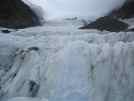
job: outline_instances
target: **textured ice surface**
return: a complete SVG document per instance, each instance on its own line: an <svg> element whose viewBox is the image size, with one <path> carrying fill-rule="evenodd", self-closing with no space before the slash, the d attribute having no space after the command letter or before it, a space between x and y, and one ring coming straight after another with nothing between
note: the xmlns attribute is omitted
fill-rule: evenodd
<svg viewBox="0 0 134 101"><path fill-rule="evenodd" d="M112 33L104 31L102 32L95 30L81 30L77 29L82 23L78 20L58 20L56 21L48 21L44 26L40 27L35 27L24 29L14 32L7 34L0 33L0 76L0 100L3 101L41 101L45 98L49 101L134 101L134 74L133 76L134 70L134 32L126 32Z"/></svg>
<svg viewBox="0 0 134 101"><path fill-rule="evenodd" d="M47 99L43 98L35 98L23 97L17 97L7 100L10 101L49 101Z"/></svg>

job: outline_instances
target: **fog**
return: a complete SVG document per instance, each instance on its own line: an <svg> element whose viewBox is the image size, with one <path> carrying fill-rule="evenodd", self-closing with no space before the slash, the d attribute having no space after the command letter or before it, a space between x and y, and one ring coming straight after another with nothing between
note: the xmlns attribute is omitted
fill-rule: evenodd
<svg viewBox="0 0 134 101"><path fill-rule="evenodd" d="M92 18L92 19L95 18L105 15L114 9L115 9L121 6L126 0L23 0L27 3L31 3L33 4L41 7L45 13L45 15L44 15L46 19L63 18L71 18L73 17Z"/></svg>

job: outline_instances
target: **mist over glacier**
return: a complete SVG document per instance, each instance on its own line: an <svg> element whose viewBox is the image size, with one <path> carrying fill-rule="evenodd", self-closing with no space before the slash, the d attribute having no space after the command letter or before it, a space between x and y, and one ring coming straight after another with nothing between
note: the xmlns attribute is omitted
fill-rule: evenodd
<svg viewBox="0 0 134 101"><path fill-rule="evenodd" d="M27 4L28 2L39 6L42 7L42 8L45 13L45 18L49 19L60 18L70 18L75 17L86 18L93 19L98 17L103 16L106 14L107 14L114 9L115 9L121 6L126 0L22 0L25 1Z"/></svg>

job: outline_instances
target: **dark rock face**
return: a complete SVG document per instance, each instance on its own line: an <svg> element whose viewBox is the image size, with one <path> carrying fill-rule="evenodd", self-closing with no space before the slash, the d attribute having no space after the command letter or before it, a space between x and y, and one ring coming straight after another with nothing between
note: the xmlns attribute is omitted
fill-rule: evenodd
<svg viewBox="0 0 134 101"><path fill-rule="evenodd" d="M132 28L130 29L126 30L129 32L134 32L134 28Z"/></svg>
<svg viewBox="0 0 134 101"><path fill-rule="evenodd" d="M127 30L128 28L128 24L125 23L119 20L120 19L126 19L134 17L134 0L126 0L126 3L120 8L113 11L109 14L106 16L100 18L93 22L89 24L87 24L80 28L81 29L97 29L102 31L103 30L111 31L112 32L127 31L133 31L133 29L129 30Z"/></svg>
<svg viewBox="0 0 134 101"><path fill-rule="evenodd" d="M8 30L1 30L1 32L6 33L10 33L10 31Z"/></svg>
<svg viewBox="0 0 134 101"><path fill-rule="evenodd" d="M38 20L40 20L36 14L25 4L20 0L1 0L0 3L0 26L6 27L9 28L23 28L31 26L40 25L40 21Z"/></svg>
<svg viewBox="0 0 134 101"><path fill-rule="evenodd" d="M133 0L129 0L131 1L125 3L120 9L116 10L114 10L111 14L110 12L109 16L112 16L116 18L122 18L122 19L134 17L134 1Z"/></svg>
<svg viewBox="0 0 134 101"><path fill-rule="evenodd" d="M128 26L129 25L117 19L107 16L103 17L102 17L93 22L82 27L79 29L97 29L101 31L106 30L112 32L118 32L127 30Z"/></svg>

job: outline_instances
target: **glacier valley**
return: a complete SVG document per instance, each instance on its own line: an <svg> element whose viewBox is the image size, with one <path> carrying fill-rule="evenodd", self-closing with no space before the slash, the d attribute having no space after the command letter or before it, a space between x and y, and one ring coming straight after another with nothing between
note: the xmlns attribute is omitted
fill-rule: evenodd
<svg viewBox="0 0 134 101"><path fill-rule="evenodd" d="M81 17L85 19L90 16L92 18L96 18L104 15L115 8L121 6L125 0L110 0L108 3L108 0L104 0L104 2L99 2L96 0L91 0L89 4L89 0L83 0L82 2L78 2L78 6L74 7L75 3L79 0L73 0L74 2L71 0L64 2L64 0L49 0L48 2L40 0L27 0L27 2L32 8L32 4L28 3L31 1L36 4L36 3L43 8L47 15L44 15L44 17L49 19L46 20L44 25L28 28L16 30L13 30L9 33L4 33L0 32L0 101L134 101L134 32L130 31L114 32L103 31L93 30L83 30L79 29L83 24ZM130 24L130 27L134 27L134 19L130 19L125 21ZM43 13L37 11L39 10L33 7L34 11L35 9L37 13ZM110 6L112 3L117 5ZM0 28L1 31L5 28ZM78 19L73 17L77 16ZM105 1L105 7L103 5ZM46 3L46 6L42 5ZM58 7L57 5L63 5ZM97 12L91 12L90 11L96 11ZM96 7L96 2L98 3ZM89 14L86 12L90 12Z"/></svg>

